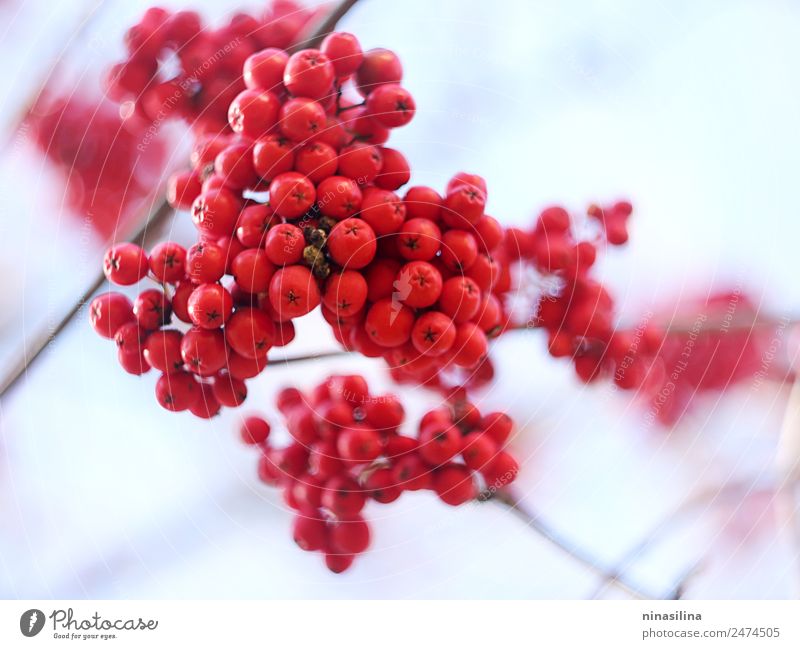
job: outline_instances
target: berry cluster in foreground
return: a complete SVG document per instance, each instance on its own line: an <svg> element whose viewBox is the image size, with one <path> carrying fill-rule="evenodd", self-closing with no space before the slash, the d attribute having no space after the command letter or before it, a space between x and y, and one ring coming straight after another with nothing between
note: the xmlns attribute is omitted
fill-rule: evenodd
<svg viewBox="0 0 800 649"><path fill-rule="evenodd" d="M458 506L474 499L481 493L492 493L512 483L518 472L518 464L504 448L514 425L507 415L498 411L483 415L461 390L453 392L445 404L423 415L415 436L401 433L405 420L404 408L395 394L372 395L364 378L358 375L331 376L306 394L295 388L286 388L278 393L277 403L292 441L281 448L273 444L268 423L260 417L246 417L240 430L243 441L260 447L259 476L265 484L282 488L285 502L296 512L293 524L293 539L303 550L323 552L328 569L338 573L350 567L355 557L369 547L371 532L362 512L369 501L386 504L396 501L405 491L431 490L447 505Z"/></svg>
<svg viewBox="0 0 800 649"><path fill-rule="evenodd" d="M227 108L231 133L199 136L191 156L191 169L173 176L167 196L174 207L188 209L199 238L188 250L174 242L159 243L149 254L129 242L111 247L104 261L108 280L125 287L148 276L160 285L142 292L133 305L120 293L103 293L91 304L91 320L99 334L117 341L120 364L135 375L153 368L161 372L155 396L164 408L210 418L222 407L238 407L247 396L246 380L262 372L270 347L289 344L295 334L293 320L319 308L341 346L369 357L384 358L396 380L446 389L491 379L488 341L509 329L507 298L524 288L514 282L514 267L527 264L552 282L527 310L551 333L550 353L571 356L583 381L599 377L602 363L619 369L627 362L629 338L614 328L612 301L603 287L589 276L599 246L627 241L628 202L590 208L582 218L595 224L588 237L563 207L545 208L531 229L506 228L486 212L488 189L482 176L461 172L454 175L441 193L423 185L396 192L410 181L411 169L402 153L385 145L392 129L406 125L417 111L413 97L402 85L402 64L393 52L381 48L363 52L353 34L333 32L317 48L290 53L271 47L248 56L243 63L244 89ZM623 368L622 387L638 386L640 374ZM191 327L168 328L174 316Z"/></svg>

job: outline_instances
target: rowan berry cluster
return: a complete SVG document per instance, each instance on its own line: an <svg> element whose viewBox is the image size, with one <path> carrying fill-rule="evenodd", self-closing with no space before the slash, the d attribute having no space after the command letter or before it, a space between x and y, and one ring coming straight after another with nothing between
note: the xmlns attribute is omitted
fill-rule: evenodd
<svg viewBox="0 0 800 649"><path fill-rule="evenodd" d="M90 93L77 92L63 96L45 91L26 115L25 122L37 147L62 175L65 186L62 200L106 240L131 217L135 215L146 197L150 195L153 184L160 174L166 157L166 150L162 142L155 142L143 152L138 147L146 131L147 124L140 121L122 119L116 106L101 98L92 98Z"/></svg>
<svg viewBox="0 0 800 649"><path fill-rule="evenodd" d="M282 488L285 502L294 511L293 538L303 550L323 552L328 569L338 573L348 568L356 556L368 548L371 532L362 512L369 501L386 504L397 500L404 491L432 490L444 504L458 506L476 498L480 492L493 492L513 482L519 469L515 459L504 449L514 424L505 413L495 412L484 415L460 392L453 393L444 405L423 415L415 437L401 433L405 420L404 408L395 394L372 395L364 378L357 375L331 376L306 394L295 388L284 388L277 396L277 407L283 415L290 442L285 446L275 446L268 422L258 417L245 418L240 431L243 442L260 447L259 476L265 484Z"/></svg>
<svg viewBox="0 0 800 649"><path fill-rule="evenodd" d="M216 133L227 130L227 115L229 104L238 93L245 89L242 73L243 62L253 53L268 47L287 48L300 38L315 12L287 0L274 0L259 17L242 12L234 14L226 25L216 29L205 26L198 12L186 10L171 12L158 6L147 10L139 22L128 29L125 38L127 58L110 68L105 80L107 96L118 102L133 101L135 114L149 121L159 123L169 118L185 119L196 132Z"/></svg>

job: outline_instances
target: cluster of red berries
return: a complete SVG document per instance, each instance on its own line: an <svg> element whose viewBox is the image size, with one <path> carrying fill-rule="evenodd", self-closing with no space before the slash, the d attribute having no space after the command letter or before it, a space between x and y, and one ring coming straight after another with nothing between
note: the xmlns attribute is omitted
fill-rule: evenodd
<svg viewBox="0 0 800 649"><path fill-rule="evenodd" d="M392 503L405 491L431 490L447 505L457 506L511 484L519 470L518 464L504 448L514 425L507 415L498 411L483 416L461 391L451 394L446 404L423 415L415 437L400 434L405 418L404 408L395 394L371 395L366 381L359 375L331 376L306 395L295 388L286 388L278 393L277 407L284 416L291 442L281 448L273 444L268 423L259 417L246 417L241 428L242 440L260 447L259 476L264 483L282 488L285 502L296 512L293 524L294 541L304 550L324 552L327 568L338 573L348 568L356 556L366 550L370 542L370 527L362 515L366 502Z"/></svg>
<svg viewBox="0 0 800 649"><path fill-rule="evenodd" d="M538 299L532 324L545 329L548 334L548 348L551 356L571 358L579 379L587 383L612 374L617 386L623 389L638 389L646 379L654 358L661 344L662 333L649 322L633 330L617 327L614 301L604 286L590 275L590 271L596 262L598 250L601 244L621 245L627 241L627 220L633 210L630 203L622 201L605 208L593 204L587 211L588 217L599 222L600 231L583 238L576 237L576 233L591 228L581 228L567 210L557 205L541 211L532 230L510 228L506 233L506 252L508 256L532 266L542 275L557 280Z"/></svg>
<svg viewBox="0 0 800 649"><path fill-rule="evenodd" d="M160 174L164 163L166 151L162 142L154 142L146 148L140 146L145 136L147 125L136 121L121 119L116 106L100 98L92 99L90 94L73 93L66 97L44 92L26 116L25 122L37 147L64 177L65 188L63 201L78 215L82 217L106 240L129 219L136 215Z"/></svg>
<svg viewBox="0 0 800 649"><path fill-rule="evenodd" d="M188 121L196 132L216 133L227 130L227 115L229 104L245 87L242 77L242 68L247 56L268 47L287 48L300 39L307 25L316 13L289 0L274 0L260 17L241 12L233 15L227 24L217 29L206 27L197 12L186 10L174 12L158 7L149 8L138 23L129 28L125 36L127 58L110 69L106 78L107 96L118 102L132 101L136 114L151 122L160 122L168 118L180 118Z"/></svg>

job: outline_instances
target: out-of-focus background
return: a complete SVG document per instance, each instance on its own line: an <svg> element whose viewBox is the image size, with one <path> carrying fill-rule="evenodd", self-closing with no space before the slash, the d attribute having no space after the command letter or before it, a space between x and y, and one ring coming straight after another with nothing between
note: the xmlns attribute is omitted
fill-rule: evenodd
<svg viewBox="0 0 800 649"><path fill-rule="evenodd" d="M725 392L700 395L675 427L664 427L615 389L579 385L569 364L551 358L537 333L512 334L495 343L497 382L480 397L486 407L507 409L522 425L513 443L523 466L516 492L563 546L624 577L650 597L797 597L800 572L795 502L781 484L774 460L789 387L768 377L790 368L795 353L793 320L800 315L800 285L797 281L797 174L800 167L799 5L791 0L646 3L630 1L507 2L360 0L338 26L357 35L365 48L383 46L398 52L419 110L414 121L391 137L413 165L413 182L441 186L458 169L483 174L489 185L489 212L506 224L530 222L537 208L557 201L579 210L591 201L629 197L635 206L630 243L603 256L600 270L628 319L649 311L670 314L672 303L718 291L748 296L757 311L780 323L763 361L770 370ZM331 576L317 557L296 550L288 532L290 517L278 494L257 483L252 452L239 444L233 432L240 412L206 422L161 410L151 397L155 376L131 377L116 367L113 346L93 334L83 308L0 402L0 596L9 598L374 597L626 597L631 596L493 502L453 509L422 493L406 494L395 506L374 508L374 548L345 575ZM147 148L157 161L88 210L75 210L75 194L92 195L41 154L59 142L41 142L35 124L43 87L78 102L97 94L103 67L122 56L122 33L147 8L148 2L5 0L0 3L0 55L4 63L0 113L0 374L10 373L78 300L97 272L108 235L104 212L124 197L131 227L160 201L168 172L184 164L190 141L182 128L164 125L164 149ZM379 362L351 358L271 368L254 382L244 410L271 413L271 396L286 382L310 386L334 370L364 371L379 388L391 387ZM336 348L315 313L300 322L291 354ZM399 392L418 416L437 396L405 387ZM226 2L194 2L214 22L240 7ZM179 213L164 235L190 242L191 224ZM67 127L94 138L94 122Z"/></svg>

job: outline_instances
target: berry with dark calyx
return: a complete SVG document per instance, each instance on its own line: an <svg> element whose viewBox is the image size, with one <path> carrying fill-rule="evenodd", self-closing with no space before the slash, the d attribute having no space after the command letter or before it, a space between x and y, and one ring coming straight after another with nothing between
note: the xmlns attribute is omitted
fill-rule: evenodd
<svg viewBox="0 0 800 649"><path fill-rule="evenodd" d="M226 348L223 333L218 329L212 330L193 328L184 334L181 343L181 356L189 371L200 376L211 376L225 366L226 360Z"/></svg>
<svg viewBox="0 0 800 649"><path fill-rule="evenodd" d="M441 274L434 266L427 262L421 261L412 261L403 266L398 273L393 286L394 290L392 297L413 308L422 308L432 306L442 297L443 285Z"/></svg>
<svg viewBox="0 0 800 649"><path fill-rule="evenodd" d="M316 196L316 191L312 182L305 176L296 172L286 172L275 177L270 184L269 188L270 196L270 203L276 214L288 219L294 219L304 214L314 203Z"/></svg>
<svg viewBox="0 0 800 649"><path fill-rule="evenodd" d="M365 491L351 478L343 476L337 476L326 481L323 491L322 500L322 505L336 516L345 518L356 516L363 509L366 499Z"/></svg>
<svg viewBox="0 0 800 649"><path fill-rule="evenodd" d="M231 265L231 270L237 284L243 291L253 294L262 293L268 290L271 280L275 273L275 268L268 258L264 250L255 248L244 250L234 259Z"/></svg>
<svg viewBox="0 0 800 649"><path fill-rule="evenodd" d="M193 222L202 236L213 239L231 235L234 230L240 209L240 202L232 192L226 189L218 189L209 191L205 191L196 198L191 207L191 214Z"/></svg>
<svg viewBox="0 0 800 649"><path fill-rule="evenodd" d="M327 248L332 260L345 269L359 269L368 265L375 257L377 245L375 232L366 222L358 218L348 218L338 223L331 231L327 240Z"/></svg>
<svg viewBox="0 0 800 649"><path fill-rule="evenodd" d="M213 389L213 393L216 399L224 406L232 408L240 406L246 399L248 392L246 385L243 381L236 378L225 372L221 372L214 378Z"/></svg>
<svg viewBox="0 0 800 649"><path fill-rule="evenodd" d="M319 134L325 129L327 122L325 111L321 105L312 99L300 97L287 100L280 109L278 127L281 134L296 142L303 142Z"/></svg>
<svg viewBox="0 0 800 649"><path fill-rule="evenodd" d="M221 246L212 242L198 242L187 250L186 267L187 275L194 284L212 283L218 281L225 274L226 266L226 252Z"/></svg>
<svg viewBox="0 0 800 649"><path fill-rule="evenodd" d="M304 315L314 309L321 301L320 292L316 281L309 270L303 266L297 265L283 267L276 271L269 284L269 299L272 307L278 315L280 320L287 320Z"/></svg>
<svg viewBox="0 0 800 649"><path fill-rule="evenodd" d="M327 177L317 185L317 207L320 213L338 220L345 219L356 215L360 209L363 198L362 193L354 179L338 175Z"/></svg>
<svg viewBox="0 0 800 649"><path fill-rule="evenodd" d="M326 55L317 49L305 49L290 56L284 71L283 82L290 93L296 97L309 97L313 99L323 99L331 93L336 72L334 66Z"/></svg>
<svg viewBox="0 0 800 649"><path fill-rule="evenodd" d="M181 343L183 334L176 330L160 330L153 332L148 336L143 349L144 356L150 366L164 373L171 373L183 369L184 363L181 353Z"/></svg>
<svg viewBox="0 0 800 649"><path fill-rule="evenodd" d="M106 292L93 299L89 308L91 324L96 333L105 338L113 339L118 329L123 325L135 319L132 304L126 296L115 292Z"/></svg>
<svg viewBox="0 0 800 649"><path fill-rule="evenodd" d="M160 405L166 409L175 412L187 410L194 405L195 401L200 395L200 386L191 374L181 371L162 374L156 384L156 398Z"/></svg>
<svg viewBox="0 0 800 649"><path fill-rule="evenodd" d="M362 274L355 271L345 270L330 277L326 283L322 301L326 307L340 316L346 317L358 313L366 303L368 290L367 283Z"/></svg>
<svg viewBox="0 0 800 649"><path fill-rule="evenodd" d="M298 227L284 222L275 226L268 231L264 246L267 257L273 264L281 266L299 263L302 258L304 243L303 231Z"/></svg>
<svg viewBox="0 0 800 649"><path fill-rule="evenodd" d="M420 353L430 356L440 356L450 350L456 338L456 329L452 320L441 312L429 311L420 316L416 321L412 330L411 339L414 346Z"/></svg>
<svg viewBox="0 0 800 649"><path fill-rule="evenodd" d="M225 338L229 346L237 353L247 358L253 359L265 357L274 341L274 323L262 310L250 307L240 307L232 314L225 327Z"/></svg>
<svg viewBox="0 0 800 649"><path fill-rule="evenodd" d="M227 289L216 283L200 284L189 297L188 308L189 315L194 325L204 329L219 329L230 317L233 310L233 300Z"/></svg>
<svg viewBox="0 0 800 649"><path fill-rule="evenodd" d="M383 84L374 89L366 99L366 108L371 117L376 120L385 127L392 128L403 126L409 123L415 114L416 106L413 98L407 90L396 84Z"/></svg>
<svg viewBox="0 0 800 649"><path fill-rule="evenodd" d="M111 247L106 253L104 258L103 267L106 277L112 282L119 285L131 285L136 283L148 273L148 259L146 253L137 245L130 243L122 243Z"/></svg>
<svg viewBox="0 0 800 649"><path fill-rule="evenodd" d="M369 496L378 502L385 504L393 502L399 498L402 493L402 489L396 485L390 469L386 468L379 468L368 475L364 483L365 490L368 492Z"/></svg>
<svg viewBox="0 0 800 649"><path fill-rule="evenodd" d="M171 318L172 308L170 302L162 291L155 289L149 289L142 292L135 300L133 306L133 311L139 326L146 330L155 330L169 323Z"/></svg>

